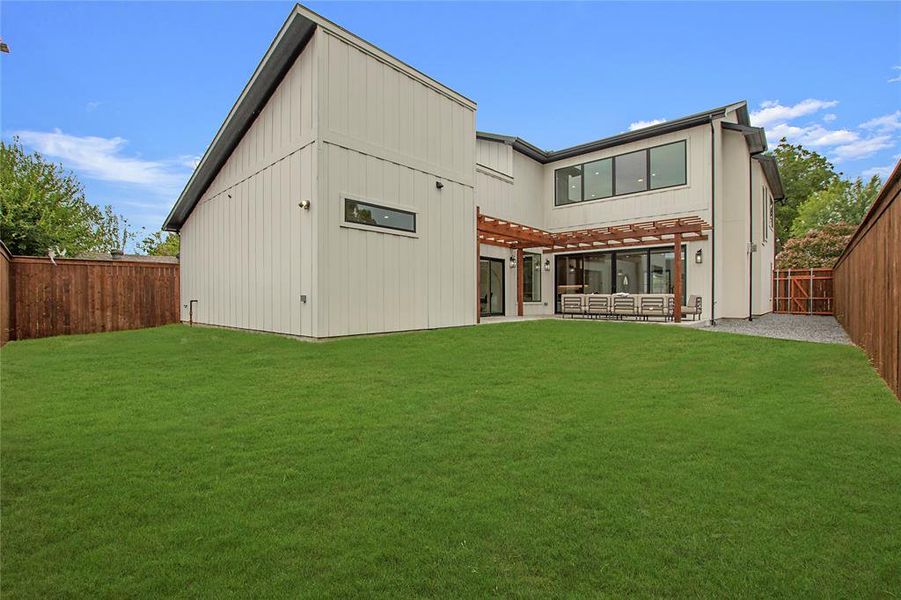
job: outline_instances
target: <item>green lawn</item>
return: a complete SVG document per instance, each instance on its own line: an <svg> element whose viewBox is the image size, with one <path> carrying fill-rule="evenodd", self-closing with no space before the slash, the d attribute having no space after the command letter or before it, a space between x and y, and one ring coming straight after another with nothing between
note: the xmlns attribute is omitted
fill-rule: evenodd
<svg viewBox="0 0 901 600"><path fill-rule="evenodd" d="M61 596L423 596L764 596L898 597L901 593L901 406L855 347L798 343L637 324L537 321L309 344L276 336L182 326L11 343L1 351L2 540L0 582L3 598Z"/></svg>

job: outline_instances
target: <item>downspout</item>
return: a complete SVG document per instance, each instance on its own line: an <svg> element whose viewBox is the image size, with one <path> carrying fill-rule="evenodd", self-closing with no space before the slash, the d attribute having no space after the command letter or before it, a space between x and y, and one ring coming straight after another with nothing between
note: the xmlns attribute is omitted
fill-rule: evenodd
<svg viewBox="0 0 901 600"><path fill-rule="evenodd" d="M709 121L711 136L711 219L712 230L710 239L711 243L711 296L709 325L716 326L715 314L714 310L715 306L715 267L716 263L715 242L716 233L718 228L715 219L715 129L713 116L711 114Z"/></svg>
<svg viewBox="0 0 901 600"><path fill-rule="evenodd" d="M752 168L753 154L749 154L748 164L749 188L749 243L748 247L749 267L749 279L748 283L749 295L748 299L749 303L749 308L748 321L753 321L753 248L754 250L753 241L753 224L754 220L753 215L753 170Z"/></svg>

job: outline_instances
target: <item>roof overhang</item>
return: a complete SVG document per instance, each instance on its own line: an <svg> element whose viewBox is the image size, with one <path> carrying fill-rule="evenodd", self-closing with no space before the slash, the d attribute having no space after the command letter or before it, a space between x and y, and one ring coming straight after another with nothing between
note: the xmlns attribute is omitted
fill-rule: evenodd
<svg viewBox="0 0 901 600"><path fill-rule="evenodd" d="M297 58L306 47L318 27L350 43L365 48L379 59L414 77L455 101L474 110L477 106L473 101L369 43L336 24L297 3L290 13L220 128L166 219L162 229L178 232L202 196L261 111Z"/></svg>
<svg viewBox="0 0 901 600"><path fill-rule="evenodd" d="M765 177L775 200L783 200L785 196L783 184L779 172L777 162L773 156L764 154L757 154L752 157L759 162L762 168Z"/></svg>
<svg viewBox="0 0 901 600"><path fill-rule="evenodd" d="M169 231L178 231L226 161L263 108L297 57L304 49L315 31L317 23L295 8L286 20L197 166L177 201L164 222L163 229Z"/></svg>
<svg viewBox="0 0 901 600"><path fill-rule="evenodd" d="M687 129L709 123L713 120L722 118L732 111L736 112L739 124L748 127L750 123L746 101L730 104L655 125L631 131L556 151L546 151L518 137L485 132L477 132L477 138L508 144L525 155L543 164L574 157L584 154Z"/></svg>

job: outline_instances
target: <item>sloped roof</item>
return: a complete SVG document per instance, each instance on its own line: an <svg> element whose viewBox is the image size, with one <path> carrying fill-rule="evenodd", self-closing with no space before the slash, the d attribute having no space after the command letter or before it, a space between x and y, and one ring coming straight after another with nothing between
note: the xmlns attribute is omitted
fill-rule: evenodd
<svg viewBox="0 0 901 600"><path fill-rule="evenodd" d="M215 136L163 224L163 230L178 231L204 193L250 127L297 58L307 45L316 29L320 27L352 43L366 47L379 58L412 75L456 101L475 109L476 105L473 101L369 43L336 24L297 3L290 13Z"/></svg>

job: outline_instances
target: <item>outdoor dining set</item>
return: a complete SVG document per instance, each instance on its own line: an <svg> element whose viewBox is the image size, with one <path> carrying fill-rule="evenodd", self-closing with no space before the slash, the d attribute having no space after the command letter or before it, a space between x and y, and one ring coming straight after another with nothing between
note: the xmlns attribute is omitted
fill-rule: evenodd
<svg viewBox="0 0 901 600"><path fill-rule="evenodd" d="M622 319L624 317L631 317L640 320L648 320L653 317L668 321L673 318L675 302L673 294L623 294L562 294L561 299L561 311L564 316L577 317ZM690 295L686 304L681 307L681 315L696 320L700 318L702 307L702 297L695 295Z"/></svg>

